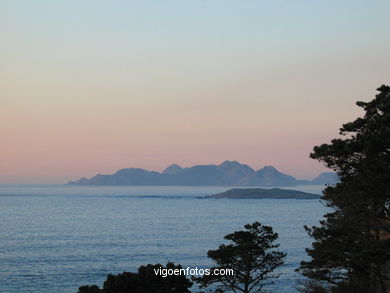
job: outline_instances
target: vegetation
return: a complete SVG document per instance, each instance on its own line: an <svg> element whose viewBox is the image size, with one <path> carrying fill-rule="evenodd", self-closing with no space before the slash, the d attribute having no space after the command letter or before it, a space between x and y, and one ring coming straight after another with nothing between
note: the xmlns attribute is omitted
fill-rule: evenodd
<svg viewBox="0 0 390 293"><path fill-rule="evenodd" d="M208 257L214 260L217 265L210 270L233 269L234 275L218 275L212 274L196 279L200 284L202 288L212 285L217 286L217 292L241 292L245 293L254 292L263 292L263 287L271 283L273 279L278 277L277 273L272 273L275 269L283 264L283 260L286 254L278 250L279 244L274 243L278 239L278 234L273 232L272 227L268 226L263 226L258 222L245 225L245 230L232 233L225 236L224 238L232 243L225 245L220 245L218 249L208 251Z"/></svg>
<svg viewBox="0 0 390 293"><path fill-rule="evenodd" d="M312 248L306 250L311 260L302 262L299 271L311 280L301 289L305 292L376 292L386 292L389 288L390 274L389 270L390 254L390 135L390 86L380 86L379 92L371 102L357 102L358 106L364 109L365 116L342 126L339 133L344 137L332 140L330 144L325 144L315 147L311 157L322 162L328 167L336 171L340 178L340 182L334 186L330 186L325 189L322 198L326 205L332 209L318 227L306 227L309 235L315 239Z"/></svg>
<svg viewBox="0 0 390 293"><path fill-rule="evenodd" d="M281 199L308 199L319 198L320 195L304 192L293 190L274 188L267 189L265 188L234 188L221 193L215 194L210 196L206 196L207 198L211 197L212 198L222 198L245 199L262 199L266 198Z"/></svg>
<svg viewBox="0 0 390 293"><path fill-rule="evenodd" d="M175 265L172 263L168 263L165 267L159 264L154 265L148 264L149 265L139 267L138 272L126 272L116 275L108 275L103 287L103 289L99 289L97 285L87 286L80 286L78 293L174 293L190 293L189 289L193 284L183 275L167 275L165 278L162 274L157 274L154 272L160 268L173 270L183 268L179 265Z"/></svg>
<svg viewBox="0 0 390 293"><path fill-rule="evenodd" d="M272 279L276 279L279 275L272 272L284 263L285 253L278 250L279 244L275 243L279 235L273 232L272 226L264 226L257 222L254 223L245 225L245 230L232 233L225 236L224 238L233 242L227 245L221 245L217 250L208 250L208 256L214 260L217 265L208 271L212 273L193 279L199 282L201 288L205 288L211 285L215 287L217 293L228 292L240 292L245 293L264 292L263 287L272 283ZM181 265L175 265L169 262L164 268L161 264L141 266L136 273L130 272L126 272L116 275L108 275L102 289L95 285L85 285L80 287L77 293L190 293L189 288L193 285L184 275L155 274L160 269L164 269L173 271L182 269ZM214 274L215 270L227 272L228 269L232 274L218 275Z"/></svg>
<svg viewBox="0 0 390 293"><path fill-rule="evenodd" d="M99 293L103 292L97 285L93 285L89 286L90 285L84 285L79 288L78 293Z"/></svg>

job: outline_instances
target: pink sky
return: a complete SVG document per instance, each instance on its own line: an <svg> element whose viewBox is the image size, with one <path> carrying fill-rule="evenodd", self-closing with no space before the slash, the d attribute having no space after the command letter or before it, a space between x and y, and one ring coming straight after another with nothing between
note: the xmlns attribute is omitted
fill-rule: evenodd
<svg viewBox="0 0 390 293"><path fill-rule="evenodd" d="M126 8L99 2L93 11L85 3L74 10L71 5L48 3L18 5L11 1L0 5L0 32L3 42L0 56L0 183L61 183L101 173L112 173L121 168L137 167L161 171L169 164L176 163L184 167L196 164L218 164L225 160L236 160L257 169L265 165L271 165L298 178L311 178L326 169L308 157L314 145L324 143L337 136L339 127L362 113L354 104L357 99L371 100L380 84L389 83L390 43L381 33L387 18L379 7L374 11L361 8L352 18L349 7L329 10L314 10L323 13L314 19L305 6L291 7L299 18L299 23L290 10L281 10L283 23L275 23L271 12L254 13L258 7L224 5L223 11L211 4L206 9L191 2L191 9L178 3L173 7L181 13L165 14L160 10L148 10L147 4L139 4L131 18L125 12ZM369 14L374 13L376 22L364 23L353 17ZM325 22L329 13L333 18L331 23ZM154 18L142 18L151 12Z"/></svg>
<svg viewBox="0 0 390 293"><path fill-rule="evenodd" d="M183 166L190 166L194 164L218 164L224 160L237 160L256 168L266 165L273 165L279 169L300 178L312 177L324 169L320 164L307 157L313 146L328 141L337 135L337 130L341 123L353 119L358 113L352 98L347 103L343 103L334 98L319 100L301 100L294 87L285 88L278 91L274 88L250 89L251 93L244 94L241 88L237 89L237 94L242 93L242 98L235 98L234 86L226 85L231 88L228 92L212 97L207 95L216 94L214 90L207 89L198 92L199 98L172 98L160 101L157 96L162 92L156 93L155 99L146 100L95 98L66 99L60 96L44 99L26 99L2 101L2 122L0 128L3 137L2 150L0 155L1 169L0 177L2 182L62 182L84 176L88 177L98 173L111 173L121 168L138 167L154 170L161 170L169 164L177 163ZM270 98L264 96L264 89L273 94ZM336 103L342 104L343 108L335 108Z"/></svg>

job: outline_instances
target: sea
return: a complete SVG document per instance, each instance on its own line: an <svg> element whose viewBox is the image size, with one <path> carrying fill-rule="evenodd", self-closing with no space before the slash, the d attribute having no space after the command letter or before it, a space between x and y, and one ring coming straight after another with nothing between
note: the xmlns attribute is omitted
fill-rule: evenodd
<svg viewBox="0 0 390 293"><path fill-rule="evenodd" d="M304 277L293 271L298 267L301 260L307 259L305 248L310 247L312 240L305 231L303 225L317 225L328 210L319 199L223 199L203 198L204 196L226 191L230 187L194 187L172 186L168 187L112 186L99 187L93 186L43 185L0 185L0 292L9 293L76 293L81 285L95 284L101 287L108 274L116 274L125 271L136 271L140 265L172 262L193 268L206 268L213 265L213 261L207 258L207 251L225 243L224 236L232 232L243 229L245 224L257 221L272 227L279 235L280 250L287 252L285 265L276 271L279 276L270 287L274 292L285 293L297 292L297 282ZM299 186L287 188L320 194L324 186ZM197 286L193 286L193 292L198 292Z"/></svg>

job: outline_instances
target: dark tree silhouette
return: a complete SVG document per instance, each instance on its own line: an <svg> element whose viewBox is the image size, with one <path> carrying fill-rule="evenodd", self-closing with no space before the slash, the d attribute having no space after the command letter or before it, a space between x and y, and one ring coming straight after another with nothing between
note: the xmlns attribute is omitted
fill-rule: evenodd
<svg viewBox="0 0 390 293"><path fill-rule="evenodd" d="M190 293L188 289L192 286L192 282L183 275L168 275L165 277L160 274L156 274L156 272L159 268L171 270L179 270L183 267L179 265L175 265L172 263L168 263L165 267L160 264L153 265L149 264L148 265L139 267L138 272L126 272L116 275L108 275L103 287L103 289L99 289L96 285L90 286L84 286L80 287L78 293Z"/></svg>
<svg viewBox="0 0 390 293"><path fill-rule="evenodd" d="M217 265L211 269L211 273L216 269L233 269L234 275L220 275L210 274L196 279L200 284L202 288L212 285L216 286L221 292L225 291L232 292L241 292L245 293L254 292L262 292L263 287L271 283L273 279L279 276L272 272L284 263L283 259L287 254L278 250L279 244L275 243L279 235L273 232L272 227L268 226L263 226L258 222L245 225L245 230L232 233L225 236L224 238L232 243L220 245L218 249L208 251L208 257L214 260Z"/></svg>
<svg viewBox="0 0 390 293"><path fill-rule="evenodd" d="M354 121L344 124L339 133L346 138L333 139L330 143L315 147L311 157L322 162L328 167L336 171L340 178L340 183L325 189L322 198L326 205L332 209L320 223L320 227L305 227L310 235L315 240L311 248L307 250L311 260L302 262L299 271L310 279L307 286L303 290L307 292L360 292L368 293L389 292L390 270L389 266L390 256L390 124L390 86L382 86L378 88L379 94L370 102L357 102L358 106L364 108L365 116Z"/></svg>
<svg viewBox="0 0 390 293"><path fill-rule="evenodd" d="M89 286L90 285L84 285L86 286L81 286L78 291L77 293L100 293L102 292L97 285L93 285Z"/></svg>

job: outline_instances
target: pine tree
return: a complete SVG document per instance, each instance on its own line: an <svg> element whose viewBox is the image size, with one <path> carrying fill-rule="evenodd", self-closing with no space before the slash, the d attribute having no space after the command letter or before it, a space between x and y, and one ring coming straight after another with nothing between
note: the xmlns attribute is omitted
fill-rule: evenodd
<svg viewBox="0 0 390 293"><path fill-rule="evenodd" d="M278 250L279 244L275 243L279 235L273 231L272 227L262 225L258 222L254 223L245 225L245 230L239 231L226 235L224 238L231 243L220 245L218 249L208 251L208 257L215 261L217 265L211 269L212 273L215 270L226 270L232 270L233 274L218 275L214 274L206 275L196 280L201 284L201 287L207 287L211 285L217 286L218 290L215 292L233 292L237 293L264 292L263 287L271 283L273 279L277 278L279 274L273 273L275 269L283 264L286 253L282 252Z"/></svg>
<svg viewBox="0 0 390 293"><path fill-rule="evenodd" d="M385 292L389 290L390 272L389 268L390 260L390 87L384 85L377 89L379 92L371 102L356 102L365 112L364 116L343 125L339 132L344 138L334 139L330 143L315 147L311 157L322 162L328 167L336 171L340 178L340 182L334 186L330 186L325 189L322 198L324 202L331 210L320 223L318 227L305 227L310 235L314 240L312 248L306 250L312 260L302 262L299 271L311 280L304 289L305 292L359 292L370 293Z"/></svg>

